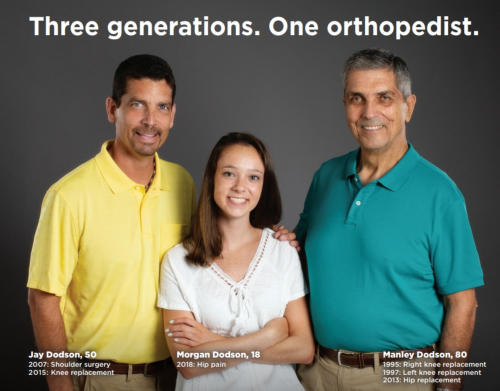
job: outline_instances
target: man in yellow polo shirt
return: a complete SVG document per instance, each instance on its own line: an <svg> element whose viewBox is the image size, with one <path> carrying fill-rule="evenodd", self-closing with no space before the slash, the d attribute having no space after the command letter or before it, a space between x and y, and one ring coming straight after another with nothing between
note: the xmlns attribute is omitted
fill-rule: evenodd
<svg viewBox="0 0 500 391"><path fill-rule="evenodd" d="M31 256L28 281L29 301L35 336L41 360L50 359L51 352L79 353L83 359L75 362L62 359L48 361L50 366L58 364L58 377L49 366L47 379L50 390L90 389L95 390L159 390L160 376L169 355L162 329L161 313L156 307L160 261L167 250L182 240L188 233L195 204L195 190L191 176L181 166L159 159L156 152L165 141L174 123L175 110L175 80L169 65L161 58L149 55L137 55L129 58L120 64L115 73L112 96L106 99L106 109L109 121L115 124L116 138L105 142L97 155L68 174L51 186L44 198Z"/></svg>

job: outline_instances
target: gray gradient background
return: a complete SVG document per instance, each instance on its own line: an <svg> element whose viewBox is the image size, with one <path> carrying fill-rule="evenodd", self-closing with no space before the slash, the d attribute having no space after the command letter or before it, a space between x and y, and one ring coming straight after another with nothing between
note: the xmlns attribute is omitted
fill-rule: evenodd
<svg viewBox="0 0 500 391"><path fill-rule="evenodd" d="M163 158L180 163L191 172L199 188L201 173L211 148L219 137L229 131L249 131L263 139L273 155L284 202L284 223L291 228L296 224L312 175L323 161L357 147L346 127L341 99L342 88L338 75L344 59L353 51L372 46L389 48L406 59L412 73L414 90L418 99L413 119L407 130L409 138L421 154L447 172L461 188L467 202L470 219L485 275L486 286L477 290L480 305L470 361L487 361L488 367L482 377L467 378L467 390L494 390L499 383L498 339L499 310L497 231L500 195L495 153L500 140L498 118L499 16L499 4L492 1L427 2L357 1L352 3L327 1L272 1L266 2L153 0L135 1L32 1L4 4L1 12L0 37L2 51L1 94L2 131L1 177L4 188L2 207L2 295L4 306L2 363L7 377L1 389L45 389L43 380L27 376L27 353L34 348L25 290L30 249L43 195L49 185L71 169L96 154L104 140L113 136L114 128L105 120L104 99L110 92L112 74L117 64L129 55L146 52L164 56L173 67L178 85L176 124L161 152ZM277 14L291 19L316 20L324 27L329 20L351 19L367 15L376 20L429 20L440 14L460 19L467 15L480 34L473 38L412 37L400 40L381 37L329 37L324 30L315 38L276 38L266 32L268 21ZM205 15L214 20L252 20L263 35L254 38L140 37L109 41L105 32L107 22L114 19L155 20L187 19ZM46 15L59 19L97 20L101 31L98 37L34 37L28 17Z"/></svg>

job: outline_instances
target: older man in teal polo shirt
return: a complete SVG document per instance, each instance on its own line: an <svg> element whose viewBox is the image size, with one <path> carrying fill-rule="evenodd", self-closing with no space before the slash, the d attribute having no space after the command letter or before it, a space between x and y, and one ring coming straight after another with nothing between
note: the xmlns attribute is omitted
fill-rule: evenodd
<svg viewBox="0 0 500 391"><path fill-rule="evenodd" d="M315 364L298 370L304 385L308 390L434 390L461 389L461 377L445 376L440 371L452 363L463 362L469 349L474 326L476 303L474 288L483 285L483 276L461 192L445 173L423 158L407 140L405 124L410 121L417 99L411 92L410 76L404 60L384 50L364 50L353 54L347 61L344 70L344 103L348 126L361 148L325 162L314 176L296 232L307 256L311 310L315 335L319 345ZM421 371L410 372L414 367Z"/></svg>

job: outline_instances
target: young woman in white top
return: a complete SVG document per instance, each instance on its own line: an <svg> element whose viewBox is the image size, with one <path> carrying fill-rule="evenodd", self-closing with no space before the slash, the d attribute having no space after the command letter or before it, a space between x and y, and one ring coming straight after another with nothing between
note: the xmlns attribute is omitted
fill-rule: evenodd
<svg viewBox="0 0 500 391"><path fill-rule="evenodd" d="M275 240L269 227L278 223L281 217L281 202L276 179L270 157L261 141L251 135L242 133L230 133L220 139L212 151L205 170L198 207L193 223L193 232L183 243L170 250L163 260L158 305L163 309L165 329L168 346L178 371L176 390L268 390L277 391L303 390L290 363L311 363L314 353L314 345L305 298L306 290L297 251L288 242Z"/></svg>

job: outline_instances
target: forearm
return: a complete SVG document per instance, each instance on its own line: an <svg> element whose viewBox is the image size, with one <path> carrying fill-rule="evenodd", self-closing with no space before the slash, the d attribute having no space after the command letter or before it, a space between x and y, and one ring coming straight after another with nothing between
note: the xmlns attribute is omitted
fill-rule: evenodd
<svg viewBox="0 0 500 391"><path fill-rule="evenodd" d="M254 362L276 364L283 363L301 363L308 364L312 362L314 357L314 342L308 314L306 301L303 297L288 303L285 313L289 326L289 336L284 340L260 352L260 357L252 359Z"/></svg>
<svg viewBox="0 0 500 391"><path fill-rule="evenodd" d="M66 338L63 321L59 308L60 297L33 289L29 289L28 294L28 300L36 344L39 351L44 354L44 358L49 364L49 369L52 362L66 362L66 359L46 359L46 351L65 351L67 347ZM52 391L73 390L71 379L69 375L63 376L47 376L48 387Z"/></svg>
<svg viewBox="0 0 500 391"><path fill-rule="evenodd" d="M276 364L291 363L309 364L313 361L314 353L314 340L305 336L290 336L283 341L271 347L260 352L260 357L251 360L258 363Z"/></svg>
<svg viewBox="0 0 500 391"><path fill-rule="evenodd" d="M202 344L195 347L190 347L183 345L177 345L174 360L178 369L185 378L189 378L199 376L204 374L223 370L249 360L257 355L262 351L276 343L279 337L268 329L264 328L253 333L238 337L221 337L220 339ZM225 353L229 357L224 357Z"/></svg>
<svg viewBox="0 0 500 391"><path fill-rule="evenodd" d="M165 310L163 312L166 339L169 349L177 368L185 378L189 378L211 372L223 370L247 360L252 356L252 352L263 350L285 339L288 335L288 324L286 318L277 318L270 321L260 330L238 337L226 337L215 334L193 319L193 314L187 311ZM239 356L227 357L222 353L234 353ZM221 353L223 357L214 357L214 352Z"/></svg>
<svg viewBox="0 0 500 391"><path fill-rule="evenodd" d="M467 355L470 348L475 321L476 307L477 307L474 290L467 290L445 297L445 320L439 346L440 352L445 352L450 354L451 358L442 358L439 360L441 365L440 368L451 363L467 362ZM463 378L460 378L460 383L454 383L442 382L441 386L450 389L460 389ZM446 376L439 376L443 378Z"/></svg>

